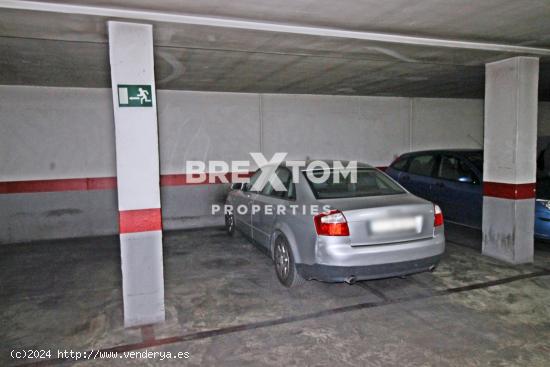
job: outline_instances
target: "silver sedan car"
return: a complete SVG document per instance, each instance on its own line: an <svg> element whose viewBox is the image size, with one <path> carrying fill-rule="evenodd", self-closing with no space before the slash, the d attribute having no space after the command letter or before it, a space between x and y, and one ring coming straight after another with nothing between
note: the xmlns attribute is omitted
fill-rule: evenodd
<svg viewBox="0 0 550 367"><path fill-rule="evenodd" d="M358 280L363 280L399 276L433 270L439 262L445 248L443 217L440 208L430 202L413 195L380 170L364 164L358 164L354 180L339 174L340 165L336 166L333 161L325 161L329 168L313 169L308 177L307 169L295 170L284 163L276 167L267 167L284 186L284 190L274 188L270 180L261 190L253 191L255 181L260 177L266 177L261 168L251 176L249 184L235 185L228 195L225 208L225 219L227 231L232 235L237 229L273 259L277 276L283 286L292 287L311 279L329 282L346 282L351 284ZM312 180L312 177L325 177L325 181Z"/></svg>

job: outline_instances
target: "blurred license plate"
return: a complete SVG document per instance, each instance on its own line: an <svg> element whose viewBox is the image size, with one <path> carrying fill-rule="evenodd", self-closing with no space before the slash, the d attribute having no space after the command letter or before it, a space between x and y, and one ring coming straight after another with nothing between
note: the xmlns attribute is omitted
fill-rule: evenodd
<svg viewBox="0 0 550 367"><path fill-rule="evenodd" d="M413 217L388 219L374 220L370 222L370 229L371 233L376 234L383 234L399 232L411 232L420 233L422 229L423 220L423 216L417 216Z"/></svg>

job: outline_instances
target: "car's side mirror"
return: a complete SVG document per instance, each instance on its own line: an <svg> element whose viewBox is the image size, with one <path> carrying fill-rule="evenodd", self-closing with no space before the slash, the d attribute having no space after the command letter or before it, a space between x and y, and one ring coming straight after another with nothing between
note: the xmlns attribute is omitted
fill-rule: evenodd
<svg viewBox="0 0 550 367"><path fill-rule="evenodd" d="M231 185L231 189L234 190L244 190L245 186L247 185L243 183L234 183Z"/></svg>

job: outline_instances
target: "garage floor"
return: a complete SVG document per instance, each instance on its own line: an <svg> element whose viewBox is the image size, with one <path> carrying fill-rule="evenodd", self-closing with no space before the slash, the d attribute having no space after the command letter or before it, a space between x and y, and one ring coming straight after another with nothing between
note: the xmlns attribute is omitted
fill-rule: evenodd
<svg viewBox="0 0 550 367"><path fill-rule="evenodd" d="M449 226L447 254L435 273L424 273L408 277L365 282L354 285L311 282L296 290L288 290L279 285L269 259L240 236L228 238L222 229L214 229L165 233L166 323L152 327L123 329L119 247L117 236L0 246L1 310L0 365L17 365L25 362L10 359L10 351L15 348L51 349L57 357L57 350L154 351L189 352L190 356L184 363L191 366L225 365L234 366L280 365L465 366L547 366L550 353L550 269L550 245L538 245L534 265L513 266L482 256L474 248L475 235L468 236ZM147 359L147 364L181 364L182 360ZM119 364L143 364L143 360L118 359ZM110 360L96 360L87 362L93 365L109 364ZM463 237L469 241L469 248L456 244Z"/></svg>

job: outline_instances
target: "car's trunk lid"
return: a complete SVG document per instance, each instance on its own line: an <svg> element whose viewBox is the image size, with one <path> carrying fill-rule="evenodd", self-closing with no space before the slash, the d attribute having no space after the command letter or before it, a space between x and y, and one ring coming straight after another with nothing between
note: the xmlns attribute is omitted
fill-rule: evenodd
<svg viewBox="0 0 550 367"><path fill-rule="evenodd" d="M352 246L358 246L395 243L417 240L433 237L434 208L432 203L409 194L402 194L398 195L365 197L323 200L321 205L329 205L333 209L342 211L347 220L350 232L350 241Z"/></svg>

